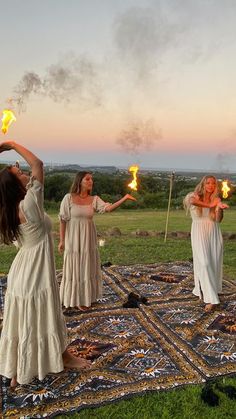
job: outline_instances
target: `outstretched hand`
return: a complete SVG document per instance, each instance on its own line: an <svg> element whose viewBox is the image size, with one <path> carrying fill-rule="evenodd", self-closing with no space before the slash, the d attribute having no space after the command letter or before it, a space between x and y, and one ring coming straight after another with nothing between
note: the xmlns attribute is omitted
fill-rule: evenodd
<svg viewBox="0 0 236 419"><path fill-rule="evenodd" d="M12 150L13 148L13 146L14 142L12 141L5 141L1 143L0 144L0 153L6 151Z"/></svg>
<svg viewBox="0 0 236 419"><path fill-rule="evenodd" d="M229 208L229 204L228 206L227 204L220 201L217 205L219 207L217 208L224 209L228 209Z"/></svg>
<svg viewBox="0 0 236 419"><path fill-rule="evenodd" d="M137 201L137 199L131 195L130 194L126 194L125 197L127 200Z"/></svg>

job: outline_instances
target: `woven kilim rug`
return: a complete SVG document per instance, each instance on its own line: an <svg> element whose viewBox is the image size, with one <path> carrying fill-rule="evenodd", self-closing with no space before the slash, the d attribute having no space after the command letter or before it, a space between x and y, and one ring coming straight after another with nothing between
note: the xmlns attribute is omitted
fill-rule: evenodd
<svg viewBox="0 0 236 419"><path fill-rule="evenodd" d="M93 361L91 369L79 372L65 371L59 374L50 374L41 382L36 379L29 385L19 386L13 391L9 388L9 380L1 377L1 403L4 417L19 418L49 418L59 414L78 411L84 407L99 406L105 403L150 391L163 390L189 384L203 383L209 377L236 373L236 281L224 280L220 309L211 313L204 313L204 306L192 293L193 283L192 264L188 262L176 262L159 264L126 266L114 266L103 268L104 296L89 312L82 313L70 308L64 312L68 327L71 352ZM148 305L140 304L138 308L122 308L130 291L148 298ZM0 299L2 305L6 286L6 277L0 281Z"/></svg>

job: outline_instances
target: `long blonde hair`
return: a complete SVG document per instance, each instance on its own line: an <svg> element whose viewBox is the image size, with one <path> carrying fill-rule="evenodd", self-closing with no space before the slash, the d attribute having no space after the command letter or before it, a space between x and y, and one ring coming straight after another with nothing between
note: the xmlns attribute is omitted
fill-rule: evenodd
<svg viewBox="0 0 236 419"><path fill-rule="evenodd" d="M194 194L198 196L200 200L202 200L203 202L205 190L205 185L208 179L214 179L215 181L215 189L210 196L210 202L213 202L218 195L219 192L218 187L218 182L215 176L211 175L205 175L197 185L194 190L194 191L187 194L183 201L183 205L187 213L189 211L191 204L190 199ZM197 210L200 216L202 213L202 207L196 207ZM211 219L213 215L215 211L215 210L216 209L212 208L210 209Z"/></svg>

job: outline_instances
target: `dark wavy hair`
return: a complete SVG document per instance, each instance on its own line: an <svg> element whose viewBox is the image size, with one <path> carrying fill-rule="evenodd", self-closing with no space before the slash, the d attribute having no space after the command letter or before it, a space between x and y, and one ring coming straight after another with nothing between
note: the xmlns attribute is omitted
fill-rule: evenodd
<svg viewBox="0 0 236 419"><path fill-rule="evenodd" d="M81 171L77 173L75 177L71 187L70 189L70 193L80 193L81 189L81 183L83 179L87 174L91 174L90 172L86 171Z"/></svg>
<svg viewBox="0 0 236 419"><path fill-rule="evenodd" d="M11 166L8 166L0 171L0 242L7 244L11 243L18 238L20 233L19 230L20 219L19 218L19 211L18 207L20 202L24 197L26 193L26 189L25 188L17 177L11 171Z"/></svg>

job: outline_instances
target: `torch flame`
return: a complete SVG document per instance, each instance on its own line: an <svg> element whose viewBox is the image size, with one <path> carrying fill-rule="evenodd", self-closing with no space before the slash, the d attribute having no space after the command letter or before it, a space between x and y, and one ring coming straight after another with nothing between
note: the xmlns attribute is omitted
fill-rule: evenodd
<svg viewBox="0 0 236 419"><path fill-rule="evenodd" d="M222 189L223 198L227 198L228 197L228 193L230 190L230 188L227 183L229 181L225 180L227 181L222 181L222 187L221 191Z"/></svg>
<svg viewBox="0 0 236 419"><path fill-rule="evenodd" d="M128 188L129 187L134 190L137 191L137 177L136 175L139 169L139 167L135 165L134 166L130 166L129 169L129 173L130 171L133 175L133 179L132 182L128 184Z"/></svg>
<svg viewBox="0 0 236 419"><path fill-rule="evenodd" d="M3 110L2 125L2 126L1 130L3 134L6 134L8 130L9 127L13 121L16 121L16 118L12 110L7 109Z"/></svg>

